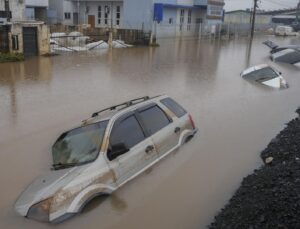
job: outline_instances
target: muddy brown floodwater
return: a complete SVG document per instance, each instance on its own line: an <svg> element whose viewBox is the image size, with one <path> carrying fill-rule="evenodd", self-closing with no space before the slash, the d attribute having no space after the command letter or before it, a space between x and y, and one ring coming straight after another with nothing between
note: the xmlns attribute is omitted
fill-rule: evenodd
<svg viewBox="0 0 300 229"><path fill-rule="evenodd" d="M268 49L260 43L268 37L255 38L250 50L246 39L217 42L190 40L161 39L159 48L138 47L129 49L116 49L111 52L68 54L50 58L44 57L29 59L22 63L0 64L0 180L1 184L0 207L0 228L6 229L17 228L27 229L72 228L134 229L147 228L197 229L206 227L220 208L225 204L239 185L243 177L261 165L259 153L287 122L295 116L294 112L300 104L300 67L273 63L268 59ZM81 214L59 225L44 224L18 216L13 209L14 200L35 177L44 173L50 168L51 160L50 147L60 133L78 123L99 109L140 96L166 94L173 97L191 112L199 129L198 135L181 149L173 153L149 170L124 186L109 197L96 200ZM291 87L287 90L276 90L257 86L241 79L240 72L249 65L261 64L269 63L283 73ZM300 43L296 38L277 39L271 38L281 44Z"/></svg>

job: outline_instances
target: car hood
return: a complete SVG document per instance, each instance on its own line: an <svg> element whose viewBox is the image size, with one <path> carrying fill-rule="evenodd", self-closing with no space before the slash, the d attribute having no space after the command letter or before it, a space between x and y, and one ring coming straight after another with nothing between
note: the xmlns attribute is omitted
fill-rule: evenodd
<svg viewBox="0 0 300 229"><path fill-rule="evenodd" d="M23 216L26 216L28 211L31 206L41 201L51 197L60 189L65 186L74 178L84 170L86 166L75 167L66 169L50 171L44 175L37 178L22 192L15 204L15 208L18 213Z"/></svg>

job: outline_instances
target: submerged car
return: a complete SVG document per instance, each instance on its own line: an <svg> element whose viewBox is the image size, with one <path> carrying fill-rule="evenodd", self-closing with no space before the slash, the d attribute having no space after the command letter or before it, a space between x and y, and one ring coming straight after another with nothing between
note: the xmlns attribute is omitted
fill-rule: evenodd
<svg viewBox="0 0 300 229"><path fill-rule="evenodd" d="M55 223L60 222L81 211L94 197L111 193L156 163L171 152L190 140L196 134L197 130L190 114L176 102L168 96L157 96L152 98L146 97L136 99L96 112L79 126L62 134L52 146L53 166L51 171L35 180L20 196L15 204L16 211L21 215L36 220Z"/></svg>
<svg viewBox="0 0 300 229"><path fill-rule="evenodd" d="M263 64L262 65L258 65L245 70L240 74L243 78L248 80L257 82L270 87L277 88L285 88L289 87L285 79L283 78L281 73L275 70L271 67L269 65Z"/></svg>
<svg viewBox="0 0 300 229"><path fill-rule="evenodd" d="M270 48L271 48L270 55L271 60L275 62L281 62L291 64L296 64L300 63L300 45L296 45L280 46L271 41L266 41L262 43L264 44Z"/></svg>
<svg viewBox="0 0 300 229"><path fill-rule="evenodd" d="M280 25L276 27L275 31L275 35L280 36L296 36L297 34L298 33L294 31L293 27L289 26L284 26Z"/></svg>

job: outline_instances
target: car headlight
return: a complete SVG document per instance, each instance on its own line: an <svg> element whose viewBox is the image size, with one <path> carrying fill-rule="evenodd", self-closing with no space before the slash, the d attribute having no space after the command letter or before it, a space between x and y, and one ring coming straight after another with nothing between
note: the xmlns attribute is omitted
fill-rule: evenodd
<svg viewBox="0 0 300 229"><path fill-rule="evenodd" d="M52 198L51 198L44 200L30 207L30 208L27 214L27 217L32 219L45 222L49 222L49 213L52 200Z"/></svg>

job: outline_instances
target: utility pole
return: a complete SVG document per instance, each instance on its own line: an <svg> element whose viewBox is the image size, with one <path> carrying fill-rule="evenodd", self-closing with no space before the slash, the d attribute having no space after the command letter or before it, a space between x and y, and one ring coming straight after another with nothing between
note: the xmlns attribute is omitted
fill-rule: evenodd
<svg viewBox="0 0 300 229"><path fill-rule="evenodd" d="M251 33L251 39L253 39L254 34L255 24L256 10L258 6L257 4L258 0L254 0L254 4L252 18Z"/></svg>

